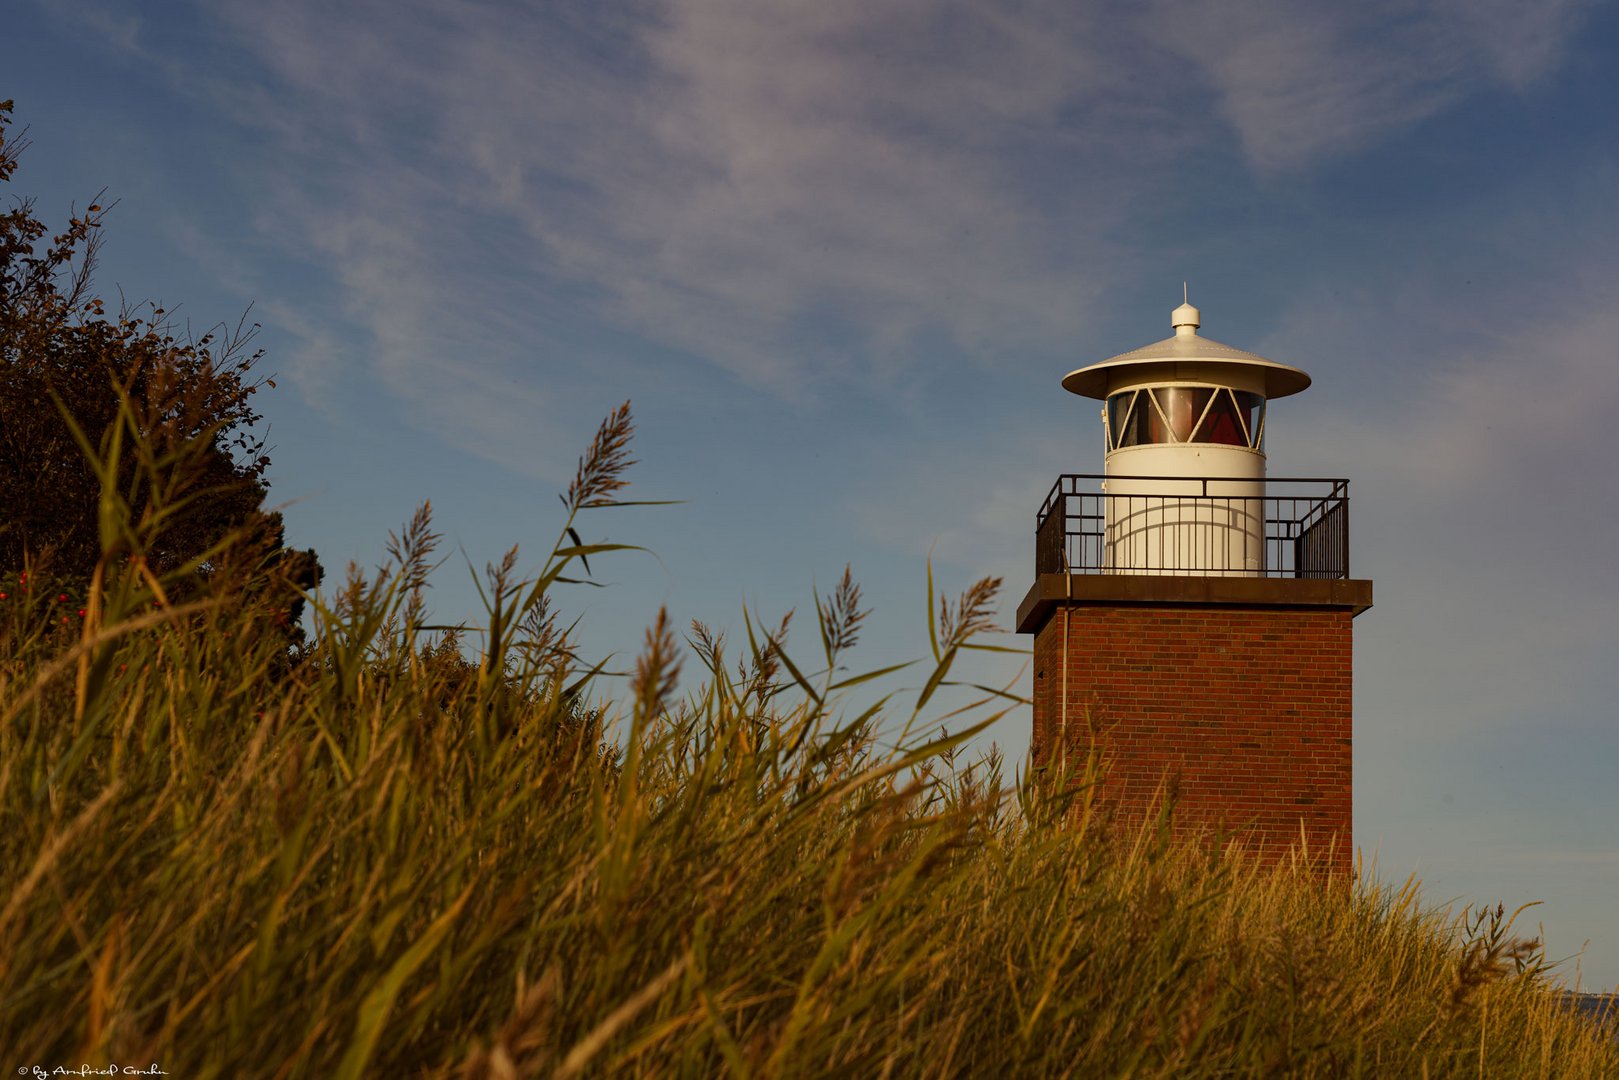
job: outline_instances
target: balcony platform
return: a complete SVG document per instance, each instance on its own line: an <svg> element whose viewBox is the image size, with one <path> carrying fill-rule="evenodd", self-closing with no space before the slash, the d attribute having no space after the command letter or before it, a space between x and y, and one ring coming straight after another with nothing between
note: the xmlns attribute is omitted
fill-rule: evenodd
<svg viewBox="0 0 1619 1080"><path fill-rule="evenodd" d="M1017 613L1017 633L1036 633L1057 607L1067 605L1083 607L1137 605L1176 606L1213 606L1259 608L1327 608L1347 610L1356 616L1372 606L1372 580L1335 578L1296 578L1093 573L1041 573L1020 604Z"/></svg>

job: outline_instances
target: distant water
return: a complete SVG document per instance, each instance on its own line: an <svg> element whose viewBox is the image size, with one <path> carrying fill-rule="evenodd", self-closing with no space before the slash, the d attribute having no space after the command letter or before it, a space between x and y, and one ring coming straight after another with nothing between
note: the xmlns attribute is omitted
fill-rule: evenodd
<svg viewBox="0 0 1619 1080"><path fill-rule="evenodd" d="M1619 995L1609 994L1575 993L1564 993L1562 998L1577 1011L1593 1020L1605 1020L1613 1027L1616 1037L1619 1037Z"/></svg>

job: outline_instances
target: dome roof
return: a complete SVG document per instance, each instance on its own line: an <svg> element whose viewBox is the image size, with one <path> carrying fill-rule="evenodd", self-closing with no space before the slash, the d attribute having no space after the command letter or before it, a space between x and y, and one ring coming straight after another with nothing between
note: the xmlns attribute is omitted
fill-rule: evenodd
<svg viewBox="0 0 1619 1080"><path fill-rule="evenodd" d="M1311 384L1310 376L1300 369L1197 335L1201 312L1189 304L1183 304L1171 314L1176 332L1174 336L1129 351L1069 373L1061 380L1064 388L1076 394L1101 399L1106 397L1110 386L1123 369L1162 367L1166 379L1174 380L1176 366L1191 363L1201 365L1230 364L1258 370L1264 375L1265 398L1279 398L1300 392ZM1132 370L1129 375L1151 374Z"/></svg>

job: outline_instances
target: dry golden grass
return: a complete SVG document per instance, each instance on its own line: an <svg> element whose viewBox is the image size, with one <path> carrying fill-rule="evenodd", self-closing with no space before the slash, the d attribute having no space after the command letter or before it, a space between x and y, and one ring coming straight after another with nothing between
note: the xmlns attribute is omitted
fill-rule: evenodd
<svg viewBox="0 0 1619 1080"><path fill-rule="evenodd" d="M0 1066L157 1063L173 1077L540 1076L1619 1076L1619 1048L1549 994L1537 957L1500 909L1452 916L1422 907L1416 885L1323 884L1303 852L1270 871L1147 831L1121 838L1090 818L1082 793L1095 776L1005 778L995 755L965 765L959 748L1013 702L993 693L946 711L951 665L984 631L996 583L980 582L930 622L931 673L846 673L862 615L852 580L815 602L820 643L814 663L752 620L738 650L696 625L681 644L666 619L650 630L623 700L601 703L547 601L580 563L609 549L580 542L574 523L622 489L628 411L612 416L580 468L557 545L534 580L514 580L515 554L489 571L481 663L471 665L423 624L422 594L435 541L426 509L390 545L392 566L316 605L316 641L304 661L278 680L256 613L225 594L181 609L162 604L163 585L112 541L81 621L35 581L9 579L0 634Z"/></svg>

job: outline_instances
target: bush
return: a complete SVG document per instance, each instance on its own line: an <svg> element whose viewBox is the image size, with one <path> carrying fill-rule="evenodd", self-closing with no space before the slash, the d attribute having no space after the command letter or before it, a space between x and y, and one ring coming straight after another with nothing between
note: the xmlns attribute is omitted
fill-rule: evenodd
<svg viewBox="0 0 1619 1080"><path fill-rule="evenodd" d="M263 354L251 349L256 326L182 336L163 309L125 307L113 316L91 286L105 209L96 201L53 237L28 200L17 200L0 218L0 507L0 570L50 580L57 590L80 596L105 558L137 559L167 580L166 593L179 600L238 588L255 581L258 601L286 647L301 642L302 592L318 586L323 572L314 551L287 549L281 514L263 509L269 460L264 441L249 430L261 417L251 408L251 372ZM0 184L10 182L24 144L6 137L11 101L0 102ZM249 573L262 562L275 566L276 574Z"/></svg>

